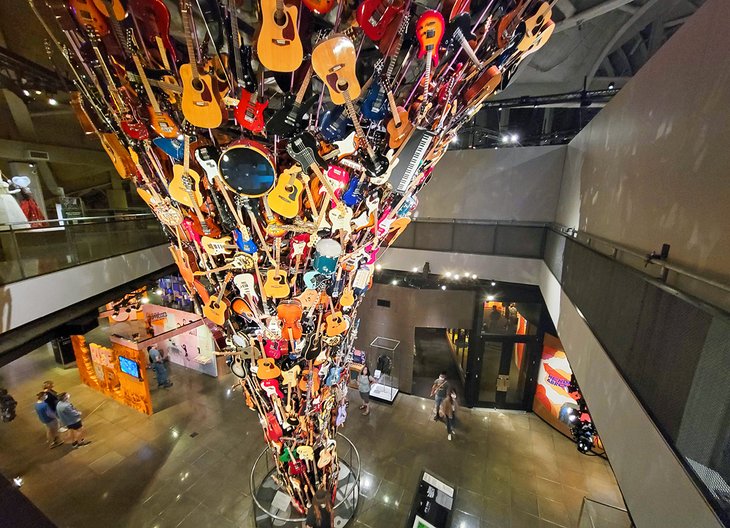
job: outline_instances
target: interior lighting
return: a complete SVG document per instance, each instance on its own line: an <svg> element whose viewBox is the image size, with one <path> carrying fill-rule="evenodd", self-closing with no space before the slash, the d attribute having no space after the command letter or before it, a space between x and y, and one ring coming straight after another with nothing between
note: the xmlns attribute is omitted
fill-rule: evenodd
<svg viewBox="0 0 730 528"><path fill-rule="evenodd" d="M153 292L158 295L162 295L163 294L163 290L160 288L158 288Z"/></svg>
<svg viewBox="0 0 730 528"><path fill-rule="evenodd" d="M514 133L510 135L510 139L509 137L511 143L516 143L518 142L520 138L518 134Z"/></svg>
<svg viewBox="0 0 730 528"><path fill-rule="evenodd" d="M504 143L508 143L510 140L510 136L506 134L501 136L501 142Z"/></svg>
<svg viewBox="0 0 730 528"><path fill-rule="evenodd" d="M49 98L48 103L52 106L56 106L58 105L58 101L54 98Z"/></svg>
<svg viewBox="0 0 730 528"><path fill-rule="evenodd" d="M150 300L149 298L145 296L140 299L140 301L142 304L146 304L150 302Z"/></svg>
<svg viewBox="0 0 730 528"><path fill-rule="evenodd" d="M493 301L495 298L495 296L490 294L486 297L487 301Z"/></svg>
<svg viewBox="0 0 730 528"><path fill-rule="evenodd" d="M445 275L448 279L449 278L453 275L452 274L449 270L449 272L446 272Z"/></svg>
<svg viewBox="0 0 730 528"><path fill-rule="evenodd" d="M35 94L37 95L41 95L42 93L43 92L39 90L35 90Z"/></svg>
<svg viewBox="0 0 730 528"><path fill-rule="evenodd" d="M442 285L441 288L442 290L446 290L447 289L446 285Z"/></svg>
<svg viewBox="0 0 730 528"><path fill-rule="evenodd" d="M491 286L496 286L496 282L494 281L492 281L491 284Z"/></svg>
<svg viewBox="0 0 730 528"><path fill-rule="evenodd" d="M380 264L376 264L375 269L378 271L382 270L382 265Z"/></svg>
<svg viewBox="0 0 730 528"><path fill-rule="evenodd" d="M461 275L458 274L454 275L454 279L457 280L461 279L460 278L460 276Z"/></svg>
<svg viewBox="0 0 730 528"><path fill-rule="evenodd" d="M22 93L27 97L29 97L31 95L30 91L29 91L26 89L24 89Z"/></svg>
<svg viewBox="0 0 730 528"><path fill-rule="evenodd" d="M616 83L613 82L609 83L608 88L610 90L614 89L615 88L615 84Z"/></svg>
<svg viewBox="0 0 730 528"><path fill-rule="evenodd" d="M182 141L184 140L184 135L182 133L177 136L177 140ZM224 159L224 161L227 161L227 156L225 156Z"/></svg>
<svg viewBox="0 0 730 528"><path fill-rule="evenodd" d="M451 139L451 143L456 144L458 144L459 141L458 136L456 136Z"/></svg>
<svg viewBox="0 0 730 528"><path fill-rule="evenodd" d="M23 478L19 476L18 476L13 479L13 482L16 487L21 487L23 483Z"/></svg>
<svg viewBox="0 0 730 528"><path fill-rule="evenodd" d="M391 284L393 285L397 285L398 284L398 280L394 279Z"/></svg>
<svg viewBox="0 0 730 528"><path fill-rule="evenodd" d="M471 277L471 278L475 280L476 278L477 280L477 276L476 274L472 274Z"/></svg>
<svg viewBox="0 0 730 528"><path fill-rule="evenodd" d="M413 267L412 270L413 273L418 272L418 267Z"/></svg>

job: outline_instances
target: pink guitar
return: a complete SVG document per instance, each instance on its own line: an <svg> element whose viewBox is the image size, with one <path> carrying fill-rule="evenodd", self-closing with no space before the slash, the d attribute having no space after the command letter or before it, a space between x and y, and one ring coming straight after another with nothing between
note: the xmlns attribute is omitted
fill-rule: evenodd
<svg viewBox="0 0 730 528"><path fill-rule="evenodd" d="M330 165L327 172L326 176L331 180L331 184L335 192L336 198L341 198L343 193L347 189L351 175L342 167L335 165Z"/></svg>
<svg viewBox="0 0 730 528"><path fill-rule="evenodd" d="M278 380L276 379L266 379L259 382L266 393L270 398L277 397L284 400L285 395L281 392Z"/></svg>
<svg viewBox="0 0 730 528"><path fill-rule="evenodd" d="M267 357L275 359L279 359L284 355L288 353L288 342L285 340L274 340L268 339L264 341L264 352Z"/></svg>

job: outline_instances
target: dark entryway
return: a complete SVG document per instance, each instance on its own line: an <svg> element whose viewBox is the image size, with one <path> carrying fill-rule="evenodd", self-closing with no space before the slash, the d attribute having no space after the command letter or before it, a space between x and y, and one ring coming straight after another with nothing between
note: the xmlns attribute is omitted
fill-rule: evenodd
<svg viewBox="0 0 730 528"><path fill-rule="evenodd" d="M442 371L446 371L449 382L456 390L459 398L463 399L463 385L453 352L447 336L447 330L443 328L417 328L415 330L415 355L414 360L412 394L423 397L429 398L432 384Z"/></svg>

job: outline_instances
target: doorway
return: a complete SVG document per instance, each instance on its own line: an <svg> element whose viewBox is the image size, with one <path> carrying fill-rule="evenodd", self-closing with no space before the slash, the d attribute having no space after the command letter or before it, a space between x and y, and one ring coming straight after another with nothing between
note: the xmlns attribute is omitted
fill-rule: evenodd
<svg viewBox="0 0 730 528"><path fill-rule="evenodd" d="M429 398L432 384L442 371L446 371L449 384L456 389L458 398L463 398L464 393L462 376L457 364L452 345L449 340L447 330L443 328L430 328L416 327L415 332L415 353L413 365L413 373L412 394L418 396Z"/></svg>
<svg viewBox="0 0 730 528"><path fill-rule="evenodd" d="M512 409L525 409L529 408L528 382L531 372L534 368L534 361L535 349L540 347L533 337L506 337L491 339L483 337L483 348L481 356L477 361L481 364L478 376L479 384L479 404L497 408Z"/></svg>

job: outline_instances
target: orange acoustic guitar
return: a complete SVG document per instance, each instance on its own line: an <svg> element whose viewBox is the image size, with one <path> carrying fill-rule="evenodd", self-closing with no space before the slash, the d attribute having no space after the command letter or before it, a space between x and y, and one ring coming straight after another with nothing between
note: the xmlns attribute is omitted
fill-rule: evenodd
<svg viewBox="0 0 730 528"><path fill-rule="evenodd" d="M194 126L202 128L215 128L221 125L223 118L223 113L219 94L213 83L212 75L206 74L201 74L198 69L196 52L192 37L193 28L191 21L188 0L181 0L181 14L187 47L189 63L182 65L179 70L182 86L182 112L186 119Z"/></svg>
<svg viewBox="0 0 730 528"><path fill-rule="evenodd" d="M285 5L284 0L261 0L261 27L257 43L258 58L262 65L269 70L283 72L293 72L301 65L303 58L303 47L298 31L298 7Z"/></svg>

